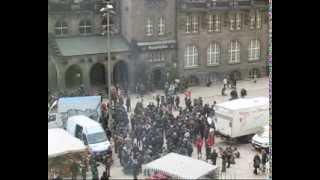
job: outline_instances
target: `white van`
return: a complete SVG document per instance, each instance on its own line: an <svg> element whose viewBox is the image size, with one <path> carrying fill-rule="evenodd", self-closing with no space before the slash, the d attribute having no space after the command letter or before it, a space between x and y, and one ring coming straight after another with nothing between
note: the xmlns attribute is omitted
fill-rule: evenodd
<svg viewBox="0 0 320 180"><path fill-rule="evenodd" d="M249 137L253 135L259 131L264 125L268 124L269 118L269 101L268 97L257 97L253 98L238 99L217 104L215 113L216 117L215 121L216 130L223 135L232 138L240 138Z"/></svg>
<svg viewBox="0 0 320 180"><path fill-rule="evenodd" d="M73 116L68 119L66 124L66 128L67 132L71 134L71 135L80 139L84 142L84 144L89 146L90 151L95 157L100 158L112 152L112 150L110 142L107 137L105 132L102 127L99 123L83 115L76 115L78 116Z"/></svg>

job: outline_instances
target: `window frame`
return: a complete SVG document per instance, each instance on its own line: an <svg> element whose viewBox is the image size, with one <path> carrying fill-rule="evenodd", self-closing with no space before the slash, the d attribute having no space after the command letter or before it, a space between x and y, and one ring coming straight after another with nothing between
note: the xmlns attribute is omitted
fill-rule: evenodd
<svg viewBox="0 0 320 180"><path fill-rule="evenodd" d="M233 64L240 63L241 54L239 53L241 53L240 42L237 40L233 40L230 42L229 53L229 64ZM233 59L234 56L234 61Z"/></svg>
<svg viewBox="0 0 320 180"><path fill-rule="evenodd" d="M165 18L166 17L162 16L159 18L158 31L159 29L158 34L160 36L166 35L165 34L165 30L166 26L165 21L166 23Z"/></svg>
<svg viewBox="0 0 320 180"><path fill-rule="evenodd" d="M199 53L198 49L196 45L189 45L187 46L186 47L184 53L184 68L190 68L199 67Z"/></svg>
<svg viewBox="0 0 320 180"><path fill-rule="evenodd" d="M249 52L248 56L248 60L251 61L258 61L260 59L261 53L261 43L259 39L253 39L251 40L250 41L248 52Z"/></svg>
<svg viewBox="0 0 320 180"><path fill-rule="evenodd" d="M261 29L262 27L262 18L261 13L257 10L255 14L255 22L256 20L255 27L257 29Z"/></svg>
<svg viewBox="0 0 320 180"><path fill-rule="evenodd" d="M191 31L192 29L192 19L191 15L187 15L186 24L185 23L186 27L186 33L189 34L193 31Z"/></svg>
<svg viewBox="0 0 320 180"><path fill-rule="evenodd" d="M235 14L235 27L237 31L241 30L242 28L242 20L241 13L239 12Z"/></svg>
<svg viewBox="0 0 320 180"><path fill-rule="evenodd" d="M192 18L192 33L198 33L199 31L199 16L197 15L193 15Z"/></svg>
<svg viewBox="0 0 320 180"><path fill-rule="evenodd" d="M220 45L216 42L211 42L213 43L210 43L207 49L207 65L210 66L215 66L220 64L221 53L221 49Z"/></svg>
<svg viewBox="0 0 320 180"><path fill-rule="evenodd" d="M79 32L81 35L85 35L92 34L92 24L90 20L81 20L79 23ZM91 26L87 26L87 23L91 24L89 25ZM84 25L81 25L81 23L84 23ZM83 29L83 32L81 32L81 29ZM89 33L88 30L88 29L90 29Z"/></svg>
<svg viewBox="0 0 320 180"><path fill-rule="evenodd" d="M65 21L57 21L55 24L55 35L58 36L64 36L68 34L69 32L69 27L67 22ZM56 32L59 31L59 34ZM64 32L65 31L67 32Z"/></svg>
<svg viewBox="0 0 320 180"><path fill-rule="evenodd" d="M153 36L153 25L152 18L151 17L147 17L146 20L145 29L146 27L146 36Z"/></svg>
<svg viewBox="0 0 320 180"><path fill-rule="evenodd" d="M221 16L217 14L215 15L214 16L214 32L220 32L221 30Z"/></svg>
<svg viewBox="0 0 320 180"><path fill-rule="evenodd" d="M214 32L214 23L215 23L214 19L214 15L213 14L209 14L208 17L208 32Z"/></svg>

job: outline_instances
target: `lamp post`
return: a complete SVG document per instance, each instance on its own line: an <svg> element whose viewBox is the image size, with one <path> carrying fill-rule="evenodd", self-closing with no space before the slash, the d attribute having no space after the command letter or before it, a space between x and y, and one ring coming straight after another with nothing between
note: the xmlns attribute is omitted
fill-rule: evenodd
<svg viewBox="0 0 320 180"><path fill-rule="evenodd" d="M113 7L110 3L109 5L109 1L108 1L105 7L101 8L100 11L102 13L104 18L106 15L107 21L107 26L106 24L107 32L107 51L108 69L108 92L109 106L108 113L109 117L108 122L110 130L111 130L111 119L112 121L111 108L112 104L111 97L111 55L110 38L110 13L115 13L111 10L113 10ZM103 32L103 36L105 33L106 32ZM105 31L105 26L104 29Z"/></svg>

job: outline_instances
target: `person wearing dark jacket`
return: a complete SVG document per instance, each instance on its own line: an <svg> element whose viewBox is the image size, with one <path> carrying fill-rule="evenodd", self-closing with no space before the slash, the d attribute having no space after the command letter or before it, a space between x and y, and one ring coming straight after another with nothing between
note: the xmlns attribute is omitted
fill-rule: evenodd
<svg viewBox="0 0 320 180"><path fill-rule="evenodd" d="M179 96L176 96L175 101L176 105L176 109L179 109L180 100Z"/></svg>
<svg viewBox="0 0 320 180"><path fill-rule="evenodd" d="M268 163L268 158L267 154L265 150L262 150L262 156L261 160L262 166L262 172L265 172L266 166L267 161Z"/></svg>
<svg viewBox="0 0 320 180"><path fill-rule="evenodd" d="M218 154L217 153L215 149L214 148L211 154L211 158L210 158L212 162L213 165L216 165L216 162Z"/></svg>
<svg viewBox="0 0 320 180"><path fill-rule="evenodd" d="M127 113L128 112L132 111L131 110L131 101L129 95L126 100Z"/></svg>
<svg viewBox="0 0 320 180"><path fill-rule="evenodd" d="M257 169L260 167L261 159L258 153L255 154L257 155L255 155L253 160L254 170L254 174L257 175L258 173Z"/></svg>

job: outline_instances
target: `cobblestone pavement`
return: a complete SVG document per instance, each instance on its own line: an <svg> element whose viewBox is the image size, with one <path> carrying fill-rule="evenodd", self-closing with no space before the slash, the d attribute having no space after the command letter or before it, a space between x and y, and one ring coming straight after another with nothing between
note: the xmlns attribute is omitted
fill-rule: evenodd
<svg viewBox="0 0 320 180"><path fill-rule="evenodd" d="M249 144L235 144L235 145L240 153L240 158L235 160L236 164L232 165L227 169L226 173L222 174L221 179L267 179L267 175L253 175L253 158L255 154L255 149ZM192 97L196 98L201 96L205 103L213 104L214 99L218 103L228 101L229 96L221 96L221 92L222 84L218 85L213 85L210 87L192 87L188 89L192 92ZM242 88L248 89L247 90L248 97L265 96L269 96L269 78L263 78L258 80L256 84L251 81L240 81L237 83L238 91ZM124 174L122 170L123 169L116 154L114 154L114 163L111 169L111 179L133 179L133 176ZM144 105L147 105L150 101L154 101L155 96L158 94L163 94L163 91L157 91L144 96L143 101ZM216 142L215 147L224 147L226 144L226 142L220 138L216 138ZM136 103L142 99L136 97L138 95L132 94L131 96L132 108L134 108ZM181 105L184 106L184 94L179 94L181 101ZM102 164L99 168L99 173L101 177L104 167ZM218 168L222 167L221 166L221 160L222 159L218 158L217 163ZM193 158L197 158L196 151L195 146L192 156ZM145 178L143 174L139 174L138 178L141 179ZM205 159L205 152L203 147L203 159ZM229 94L229 92L226 93Z"/></svg>

